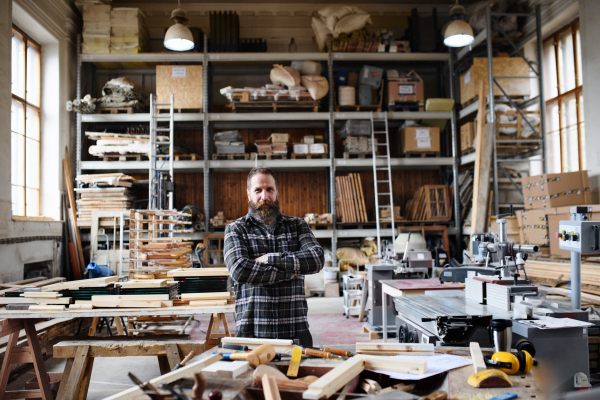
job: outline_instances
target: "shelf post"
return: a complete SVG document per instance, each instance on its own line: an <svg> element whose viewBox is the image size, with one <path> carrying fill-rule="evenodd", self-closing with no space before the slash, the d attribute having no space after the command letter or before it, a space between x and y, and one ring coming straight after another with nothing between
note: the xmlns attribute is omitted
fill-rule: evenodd
<svg viewBox="0 0 600 400"><path fill-rule="evenodd" d="M332 266L336 268L337 262L336 254L337 250L337 227L336 194L335 179L336 175L335 160L335 137L334 126L335 122L334 115L334 95L335 85L333 79L333 56L331 47L332 43L332 38L330 34L328 37L328 55L327 64L329 84L329 119L328 123L329 133L330 169L329 190L330 198L329 198L332 217L332 236L331 240L332 262Z"/></svg>
<svg viewBox="0 0 600 400"><path fill-rule="evenodd" d="M210 190L210 140L209 117L209 102L208 97L209 89L208 68L209 70L208 55L208 39L205 33L203 38L204 42L203 51L203 101L202 105L203 119L203 156L204 160L203 167L203 183L205 226L205 232L209 232L210 210L210 199L211 195Z"/></svg>
<svg viewBox="0 0 600 400"><path fill-rule="evenodd" d="M461 254L462 230L461 212L460 205L459 165L460 159L458 149L458 144L457 125L458 121L456 109L455 105L451 112L451 143L453 162L452 170L453 174L454 200L455 225L457 230L456 239L456 250L457 254ZM456 99L459 97L455 91L455 77L454 70L455 54L450 47L449 50L450 54L449 65L449 70L450 78L449 82L450 88L450 93L456 104ZM444 249L449 252L451 249Z"/></svg>
<svg viewBox="0 0 600 400"><path fill-rule="evenodd" d="M81 163L82 141L82 120L80 112L76 112L76 158L76 175L81 175ZM81 51L81 44L82 38L81 34L77 34L76 39L76 53L77 57L76 74L76 99L81 99L81 89L82 70Z"/></svg>

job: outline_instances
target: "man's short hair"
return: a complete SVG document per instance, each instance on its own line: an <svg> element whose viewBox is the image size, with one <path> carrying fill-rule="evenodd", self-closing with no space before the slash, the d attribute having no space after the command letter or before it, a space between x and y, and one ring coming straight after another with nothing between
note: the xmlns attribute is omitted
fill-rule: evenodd
<svg viewBox="0 0 600 400"><path fill-rule="evenodd" d="M276 177L274 173L270 168L264 167L255 167L249 172L247 180L247 190L251 190L251 183L252 177L258 174L267 174L272 176L274 180L276 185L276 189L278 189L278 182Z"/></svg>

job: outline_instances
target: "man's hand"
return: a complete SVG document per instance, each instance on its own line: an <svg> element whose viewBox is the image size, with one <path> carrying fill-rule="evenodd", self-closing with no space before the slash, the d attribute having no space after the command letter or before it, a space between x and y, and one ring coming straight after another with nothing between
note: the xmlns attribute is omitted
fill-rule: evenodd
<svg viewBox="0 0 600 400"><path fill-rule="evenodd" d="M262 263L266 263L267 261L268 255L266 254L264 255L259 257L254 260L257 262Z"/></svg>

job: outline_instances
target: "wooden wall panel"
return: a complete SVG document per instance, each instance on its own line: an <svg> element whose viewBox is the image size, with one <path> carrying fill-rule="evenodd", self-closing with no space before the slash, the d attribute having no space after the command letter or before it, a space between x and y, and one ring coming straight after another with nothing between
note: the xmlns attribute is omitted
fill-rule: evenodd
<svg viewBox="0 0 600 400"><path fill-rule="evenodd" d="M174 182L175 186L175 208L180 210L187 205L195 205L200 212L204 213L204 199L203 184L204 180L203 173L176 173ZM136 185L133 187L136 197L139 199L148 199L148 189L147 185ZM129 174L137 180L148 180L148 175L146 174ZM145 208L146 204L143 204L143 208Z"/></svg>
<svg viewBox="0 0 600 400"><path fill-rule="evenodd" d="M440 184L440 175L438 170L399 170L397 171L392 171L392 183L394 206L401 205L401 212L403 215L407 201L413 197L415 191L421 186L429 184ZM368 217L370 221L375 221L375 202L373 180L373 172L372 171L359 171L361 179L367 212ZM387 184L380 184L379 189L380 192L388 192ZM385 179L383 172L378 172L378 180ZM348 173L338 173L338 177L348 175Z"/></svg>
<svg viewBox="0 0 600 400"><path fill-rule="evenodd" d="M289 172L275 171L279 182L280 201L281 211L287 215L303 217L307 213L325 213L327 209L327 202L325 190L326 186L326 171ZM214 204L215 212L223 211L226 219L236 219L246 215L248 210L246 188L246 184L248 172L233 172L229 173L214 173Z"/></svg>

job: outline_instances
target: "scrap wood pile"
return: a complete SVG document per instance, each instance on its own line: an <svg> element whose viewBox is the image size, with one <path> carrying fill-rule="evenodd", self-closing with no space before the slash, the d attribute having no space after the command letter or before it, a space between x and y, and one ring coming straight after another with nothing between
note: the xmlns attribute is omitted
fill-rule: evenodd
<svg viewBox="0 0 600 400"><path fill-rule="evenodd" d="M567 286L570 280L571 274L571 265L567 259L563 262L555 261L528 260L525 265L526 277L535 283L556 287ZM600 295L600 264L587 262L582 262L581 267L581 291L587 293L595 295Z"/></svg>
<svg viewBox="0 0 600 400"><path fill-rule="evenodd" d="M339 176L335 178L336 184L336 208L341 218L343 223L368 222L364 196L360 175L361 174L350 174L347 176Z"/></svg>
<svg viewBox="0 0 600 400"><path fill-rule="evenodd" d="M451 189L446 185L426 185L417 189L413 198L406 203L404 218L410 221L419 221L423 220L430 221L450 221L452 213L452 198Z"/></svg>
<svg viewBox="0 0 600 400"><path fill-rule="evenodd" d="M79 227L89 227L92 223L92 212L96 210L99 211L120 211L127 212L132 206L134 197L130 190L136 179L122 173L110 173L108 174L78 175L76 181L86 186L73 189L81 197L76 201L77 207L77 219Z"/></svg>
<svg viewBox="0 0 600 400"><path fill-rule="evenodd" d="M96 141L96 144L89 147L89 154L100 157L123 156L130 154L148 156L150 152L149 134L145 128L128 133L91 132L86 131L85 134L88 139ZM156 140L160 142L168 142L169 137L164 135L157 135Z"/></svg>
<svg viewBox="0 0 600 400"><path fill-rule="evenodd" d="M130 234L129 238L130 260L130 278L166 278L168 271L179 268L188 268L192 266L191 256L193 243L188 238L168 236L173 233L191 233L192 215L188 213L174 211L160 210L151 211L145 210L130 210Z"/></svg>
<svg viewBox="0 0 600 400"><path fill-rule="evenodd" d="M0 304L8 304L35 311L63 311L67 308L72 309L117 308L157 308L177 306L219 306L233 303L231 296L231 285L227 268L210 268L198 269L185 269L170 271L168 279L134 279L119 283L116 276L56 283L45 286L10 289L4 293L5 297L0 300Z"/></svg>

